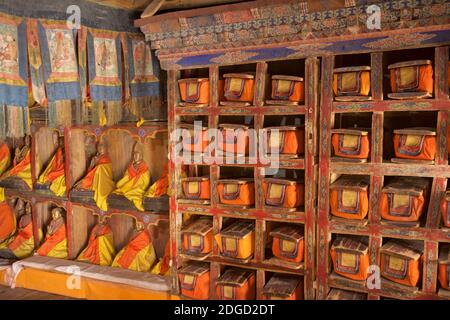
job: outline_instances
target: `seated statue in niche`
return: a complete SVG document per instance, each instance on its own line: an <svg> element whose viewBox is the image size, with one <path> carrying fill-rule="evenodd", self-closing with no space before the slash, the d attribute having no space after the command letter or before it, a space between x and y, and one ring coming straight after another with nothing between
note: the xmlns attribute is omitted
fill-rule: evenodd
<svg viewBox="0 0 450 320"><path fill-rule="evenodd" d="M45 169L39 177L37 183L37 189L48 189L55 195L60 197L64 195L66 191L65 174L64 151L64 137L59 135L59 133L55 131L53 134L53 140L54 144L57 148L56 151Z"/></svg>
<svg viewBox="0 0 450 320"><path fill-rule="evenodd" d="M65 221L63 215L63 209L59 208L54 208L51 213L52 213L52 218L50 222L47 227L47 230L43 244L40 247L37 251L37 255L44 256L55 258L67 259L68 257L67 234Z"/></svg>
<svg viewBox="0 0 450 320"><path fill-rule="evenodd" d="M143 223L136 221L134 235L128 244L124 248L119 251L112 264L112 267L116 267L126 269L143 272L149 272L156 261L156 254L154 249L149 231L145 227Z"/></svg>
<svg viewBox="0 0 450 320"><path fill-rule="evenodd" d="M27 202L25 203L20 197L17 201L15 209L16 213L16 216L20 216L17 231L15 235L11 237L7 244L5 248L0 249L0 258L12 260L22 259L32 255L34 250L34 246L33 225L31 211L32 213L31 203ZM39 242L42 238L42 232L43 231L39 230Z"/></svg>
<svg viewBox="0 0 450 320"><path fill-rule="evenodd" d="M122 204L124 203L123 198L124 197L131 201L139 211L144 211L143 200L144 195L150 183L150 174L149 169L143 159L143 155L142 151L138 149L138 145L136 143L133 151L133 158L124 175L116 184L116 189L109 197L108 201L110 205L114 205L120 209L124 209Z"/></svg>
<svg viewBox="0 0 450 320"><path fill-rule="evenodd" d="M107 222L106 216L98 216L98 222L91 231L89 238L88 243L86 247L80 254L77 259L79 261L85 262L102 266L110 266L113 261L115 254L115 249L113 243L113 233Z"/></svg>
<svg viewBox="0 0 450 320"><path fill-rule="evenodd" d="M111 159L107 153L106 145L102 142L98 144L97 153L92 159L89 166L87 174L74 186L74 194L78 191L89 191L93 192L93 198L97 206L103 211L107 211L107 196L115 189L115 185L113 179ZM81 198L87 196L82 194Z"/></svg>
<svg viewBox="0 0 450 320"><path fill-rule="evenodd" d="M15 234L16 230L16 217L13 209L15 205L16 199L14 198L10 198L0 203L0 249L7 247L10 241L11 237Z"/></svg>
<svg viewBox="0 0 450 320"><path fill-rule="evenodd" d="M32 189L31 164L31 136L27 135L25 138L25 143L23 147L15 149L15 156L13 160L13 167L8 171L3 174L0 180L3 187L20 188L25 188L21 186L24 182L26 188Z"/></svg>
<svg viewBox="0 0 450 320"><path fill-rule="evenodd" d="M11 162L11 158L9 148L6 142L2 139L0 139L0 177L3 175L10 166ZM0 187L0 206L5 200L4 189ZM1 234L0 236L0 243L1 241ZM2 221L1 218L0 221ZM1 207L0 210L1 212Z"/></svg>

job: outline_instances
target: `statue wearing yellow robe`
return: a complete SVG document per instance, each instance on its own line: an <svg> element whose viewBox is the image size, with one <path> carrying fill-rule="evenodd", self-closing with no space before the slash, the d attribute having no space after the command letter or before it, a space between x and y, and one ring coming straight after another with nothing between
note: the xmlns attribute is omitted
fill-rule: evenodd
<svg viewBox="0 0 450 320"><path fill-rule="evenodd" d="M90 190L94 191L94 199L98 207L103 211L107 211L108 208L107 203L107 196L116 188L112 176L112 165L110 157L106 154L106 147L102 142L98 146L98 151L96 155L92 160L87 175L74 187L75 189Z"/></svg>
<svg viewBox="0 0 450 320"><path fill-rule="evenodd" d="M148 230L144 230L144 225L140 222L136 222L136 229L137 233L131 240L116 256L111 266L126 269L143 272L149 272L156 260L156 254L151 239L150 235Z"/></svg>
<svg viewBox="0 0 450 320"><path fill-rule="evenodd" d="M0 250L0 258L11 259L22 259L32 255L34 249L34 245L33 226L31 212L31 204L27 202L24 209L25 213L20 217L18 225L18 229L16 233L10 240L5 248ZM23 206L23 202L20 198L16 207L19 206L18 210L20 211L23 210L19 207ZM39 229L39 240L43 239L42 238L42 233Z"/></svg>
<svg viewBox="0 0 450 320"><path fill-rule="evenodd" d="M58 147L54 155L48 164L46 168L43 173L39 176L38 180L38 184L46 185L49 184L50 191L57 196L64 196L66 191L65 174L64 152L63 149L63 141L57 141L61 139L56 131L54 138Z"/></svg>
<svg viewBox="0 0 450 320"><path fill-rule="evenodd" d="M98 223L94 227L91 232L88 242L87 246L80 254L77 259L79 261L86 262L102 266L110 266L113 261L115 255L115 251L113 243L113 234L111 229L106 223L106 217L101 216Z"/></svg>
<svg viewBox="0 0 450 320"><path fill-rule="evenodd" d="M166 242L164 257L160 259L158 263L152 268L151 273L153 274L166 276L170 276L171 274L171 265L170 246L170 242Z"/></svg>
<svg viewBox="0 0 450 320"><path fill-rule="evenodd" d="M142 153L135 148L133 155L133 160L128 167L122 179L120 179L116 185L117 189L112 193L124 196L133 203L136 208L141 211L144 211L143 202L143 197L150 183L150 173L148 167L143 160Z"/></svg>
<svg viewBox="0 0 450 320"><path fill-rule="evenodd" d="M0 140L0 176L1 178L2 174L6 172L6 171L9 167L11 163L11 158L9 148L7 144L4 141ZM3 188L0 188L0 203L4 201L5 201L4 190ZM1 235L0 237L0 243L1 241Z"/></svg>
<svg viewBox="0 0 450 320"><path fill-rule="evenodd" d="M62 209L58 208L52 209L52 219L47 228L47 232L45 237L44 242L37 251L38 255L56 258L67 259L68 255L67 237L65 220L62 215Z"/></svg>
<svg viewBox="0 0 450 320"><path fill-rule="evenodd" d="M166 195L170 196L171 195L171 191L170 178L168 172L168 164L166 164L163 172L161 177L155 182L150 187L145 195L147 197L151 198L155 198L160 197ZM183 166L181 175L180 179L182 179L187 177L185 166Z"/></svg>
<svg viewBox="0 0 450 320"><path fill-rule="evenodd" d="M13 167L2 176L2 179L10 177L16 177L22 179L27 185L31 190L32 188L31 165L31 137L26 135L25 140L25 145L20 149L16 148L15 152L15 156L13 162Z"/></svg>

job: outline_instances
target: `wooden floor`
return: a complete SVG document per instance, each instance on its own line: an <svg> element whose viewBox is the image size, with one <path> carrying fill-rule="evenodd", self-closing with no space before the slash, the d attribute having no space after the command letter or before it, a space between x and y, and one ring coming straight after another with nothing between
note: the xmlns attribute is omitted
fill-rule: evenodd
<svg viewBox="0 0 450 320"><path fill-rule="evenodd" d="M0 300L74 300L74 298L66 297L43 292L30 290L21 288L16 288L12 289L8 287L4 286L0 286Z"/></svg>

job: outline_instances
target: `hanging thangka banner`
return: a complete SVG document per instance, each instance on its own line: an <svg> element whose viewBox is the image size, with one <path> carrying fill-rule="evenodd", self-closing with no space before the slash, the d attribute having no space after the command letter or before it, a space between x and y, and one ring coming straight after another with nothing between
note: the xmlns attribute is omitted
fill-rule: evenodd
<svg viewBox="0 0 450 320"><path fill-rule="evenodd" d="M26 25L25 19L0 13L0 136L20 137L29 132L28 107L28 86L27 63Z"/></svg>
<svg viewBox="0 0 450 320"><path fill-rule="evenodd" d="M145 42L145 38L139 34L122 33L122 44L124 53L126 78L125 79L125 98L128 103L131 112L141 120L143 116L144 108L152 105L152 100L159 99L160 94L159 77L160 69L155 57L150 48L150 45Z"/></svg>
<svg viewBox="0 0 450 320"><path fill-rule="evenodd" d="M65 21L43 20L39 20L37 23L39 31L40 46L44 68L44 74L46 90L49 108L49 121L51 126L64 125L70 125L72 121L72 104L78 115L80 112L80 100L81 96L78 72L78 63L75 49L76 29L69 29Z"/></svg>
<svg viewBox="0 0 450 320"><path fill-rule="evenodd" d="M88 28L87 37L87 41L89 85L89 92L93 110L94 118L94 122L98 122L101 125L110 125L118 123L121 119L122 115L122 70L121 47L120 34L117 32Z"/></svg>

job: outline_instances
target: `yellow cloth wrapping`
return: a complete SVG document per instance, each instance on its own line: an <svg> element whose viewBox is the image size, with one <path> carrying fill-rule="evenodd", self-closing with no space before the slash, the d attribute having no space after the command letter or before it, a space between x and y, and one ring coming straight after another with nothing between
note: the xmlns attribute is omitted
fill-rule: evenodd
<svg viewBox="0 0 450 320"><path fill-rule="evenodd" d="M67 240L65 237L65 239L57 244L47 255L49 257L64 259L67 259L68 257L68 251Z"/></svg>
<svg viewBox="0 0 450 320"><path fill-rule="evenodd" d="M8 169L11 164L11 160L9 152L6 152L6 153L2 159L0 159L0 176Z"/></svg>
<svg viewBox="0 0 450 320"><path fill-rule="evenodd" d="M32 181L31 168L31 164L28 164L25 168L25 169L21 171L16 175L15 176L22 179L28 186L31 190L32 188Z"/></svg>
<svg viewBox="0 0 450 320"><path fill-rule="evenodd" d="M160 275L161 269L161 265L163 261L163 259L160 259L158 263L153 267L150 273L152 274L159 275ZM168 268L168 271L163 275L166 276L170 276L171 274L171 268Z"/></svg>
<svg viewBox="0 0 450 320"><path fill-rule="evenodd" d="M63 197L66 191L66 182L65 177L64 175L57 178L52 182L50 186L50 189L56 196Z"/></svg>
<svg viewBox="0 0 450 320"><path fill-rule="evenodd" d="M31 237L25 241L23 241L21 245L15 249L13 250L12 250L14 254L18 259L22 259L31 256L35 248L34 247L34 237ZM39 242L42 241L43 237L43 233L41 229L40 228L38 232Z"/></svg>
<svg viewBox="0 0 450 320"><path fill-rule="evenodd" d="M103 211L107 211L108 209L107 202L107 198L110 193L114 190L115 186L114 182L112 178L113 174L112 173L112 164L99 164L96 170L92 186L92 190L94 191L94 199L98 207Z"/></svg>
<svg viewBox="0 0 450 320"><path fill-rule="evenodd" d="M4 202L5 201L5 197L4 188L0 188L0 202Z"/></svg>
<svg viewBox="0 0 450 320"><path fill-rule="evenodd" d="M101 266L110 266L113 261L115 254L115 249L113 245L113 235L111 231L105 235L101 235L95 240L98 241L99 264ZM84 256L85 252L89 246L83 250L76 260L90 263L91 261Z"/></svg>
<svg viewBox="0 0 450 320"><path fill-rule="evenodd" d="M156 254L153 245L149 244L143 249L138 252L133 260L127 269L142 272L148 272L154 264L156 260ZM117 267L121 268L122 267L118 262L124 253L127 248L126 247L119 251L119 252L116 256L112 264L112 267Z"/></svg>
<svg viewBox="0 0 450 320"><path fill-rule="evenodd" d="M144 211L143 202L143 197L147 188L148 188L150 181L150 175L149 171L147 171L141 175L135 178L131 178L127 170L124 176L116 185L117 189L113 193L125 196L129 200L133 203L138 210Z"/></svg>
<svg viewBox="0 0 450 320"><path fill-rule="evenodd" d="M62 175L52 181L50 185L50 191L52 191L55 195L60 197L64 196L66 190L65 175ZM47 166L43 173L39 176L38 181L39 184L46 184L48 180L48 175L50 174L54 167L54 162L57 161L57 155L55 154L48 165Z"/></svg>

